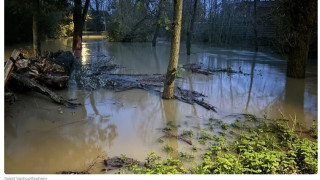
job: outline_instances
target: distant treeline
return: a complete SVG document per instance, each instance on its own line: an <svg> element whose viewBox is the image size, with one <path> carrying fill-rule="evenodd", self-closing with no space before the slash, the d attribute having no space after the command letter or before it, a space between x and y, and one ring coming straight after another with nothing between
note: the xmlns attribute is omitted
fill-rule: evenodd
<svg viewBox="0 0 320 180"><path fill-rule="evenodd" d="M253 46L256 38L259 46L268 46L273 48L277 52L285 54L288 50L288 29L286 19L282 18L278 1L264 1L256 0L252 1L244 0L197 0L194 28L192 38L192 42L206 42L218 46L242 45L249 46ZM141 42L150 41L156 36L170 41L173 17L173 1L163 0L91 0L87 17L83 30L98 32L105 32L107 39L111 41L128 42ZM73 1L65 0L40 0L41 5L41 9L39 34L41 39L66 37L67 36L72 36L73 30L72 14L73 6ZM7 44L32 41L32 0L5 0L5 43ZM181 35L181 39L185 41L192 17L194 0L184 0L183 5L183 13ZM311 54L316 55L317 47L317 30L315 28L310 49ZM254 33L255 23L257 35Z"/></svg>

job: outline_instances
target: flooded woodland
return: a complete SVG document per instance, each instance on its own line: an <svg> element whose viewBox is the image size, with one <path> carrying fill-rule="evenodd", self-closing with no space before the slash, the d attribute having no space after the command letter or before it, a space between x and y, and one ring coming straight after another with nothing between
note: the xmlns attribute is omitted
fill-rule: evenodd
<svg viewBox="0 0 320 180"><path fill-rule="evenodd" d="M309 55L306 62L303 78L288 77L288 59L293 56L281 53L268 45L262 44L268 40L261 38L259 42L259 50L255 50L255 37L237 40L232 36L233 30L228 31L230 36L222 40L208 32L206 43L200 40L205 34L196 32L202 30L197 22L217 18L216 23L224 21L217 15L224 12L217 11L215 16L201 15L202 11L216 10L208 4L221 1L203 1L191 0L183 2L182 21L195 21L183 13L194 12L193 7L198 9L190 55L185 45L187 38L182 34L189 32L187 22L182 22L181 39L178 44L174 45L176 26L169 30L163 25L155 46L151 45L151 39L137 40L131 37L140 38L146 36L141 28L133 36L125 36L120 39L101 24L100 31L107 30L106 33L93 33L81 34L80 49L74 46L75 31L72 37L61 37L56 39L38 40L42 51L36 59L31 54L35 51L32 42L9 43L5 45L4 59L11 61L14 49L21 51L20 59L15 60L11 76L5 84L6 97L4 111L4 170L6 174L112 174L116 173L159 174L277 174L314 174L318 172L317 130L318 100L318 58ZM48 95L26 84L21 83L17 77L24 76L42 86L47 86L42 80L29 72L34 72L32 63L37 63L38 59L56 59L45 52L72 51L73 60L65 88L47 88L68 101L76 102L76 107L54 102ZM170 76L169 71L173 53L172 47L178 47L173 98L164 98L163 92L169 81ZM141 1L135 17L140 18L146 7L157 9L164 2L160 1ZM176 22L179 0L164 5L168 7L166 17ZM115 10L106 16L116 22L118 8L128 8L128 2L113 1ZM227 1L224 7L230 12L229 6L238 5L247 1ZM96 8L89 6L89 14L95 19ZM28 58L28 65L21 68L18 62ZM85 28L97 28L90 18ZM91 1L93 7L98 2L108 7L104 1ZM215 32L223 32L223 29L209 29ZM228 18L229 26L236 20ZM255 0L246 6L254 6ZM149 22L138 24L143 27ZM156 4L146 6L142 3ZM69 6L76 6L76 1ZM116 23L109 23L110 28ZM201 10L207 3L208 7ZM43 4L48 2L40 0ZM37 72L41 73L38 67Z"/></svg>

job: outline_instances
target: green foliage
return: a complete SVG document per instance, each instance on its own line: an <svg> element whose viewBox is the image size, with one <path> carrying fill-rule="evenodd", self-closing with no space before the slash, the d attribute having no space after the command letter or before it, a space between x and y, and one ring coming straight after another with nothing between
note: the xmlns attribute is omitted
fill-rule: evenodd
<svg viewBox="0 0 320 180"><path fill-rule="evenodd" d="M272 151L262 150L264 151L256 152L257 151L249 152L247 151L242 154L241 155L241 164L245 167L244 172L244 173L253 174L273 174L277 173L277 170L280 169L282 160L285 156L286 155L282 152L276 151Z"/></svg>
<svg viewBox="0 0 320 180"><path fill-rule="evenodd" d="M191 130L183 130L182 135L182 136L192 138L193 136L193 131Z"/></svg>
<svg viewBox="0 0 320 180"><path fill-rule="evenodd" d="M218 132L221 136L225 136L226 134L226 132L224 131L220 131Z"/></svg>
<svg viewBox="0 0 320 180"><path fill-rule="evenodd" d="M318 167L318 154L317 143L311 141L306 139L300 139L293 129L288 126L283 119L276 119L269 122L263 121L256 127L251 127L249 132L247 129L241 129L244 131L231 143L226 144L226 138L222 136L210 135L206 129L202 129L200 133L199 141L204 143L209 140L213 140L202 156L202 163L189 170L184 167L178 159L171 158L161 161L159 156L152 153L148 155L146 168L139 168L135 164L132 169L134 173L155 174L187 173L206 174L297 174L313 174L317 173ZM185 152L179 152L180 160L185 160L190 161L194 157ZM167 145L163 148L168 152L172 152L173 148ZM241 128L239 119L233 125L233 127ZM183 134L190 135L190 131L185 130ZM191 151L196 151L197 147L193 145Z"/></svg>
<svg viewBox="0 0 320 180"><path fill-rule="evenodd" d="M186 70L182 67L184 66L179 64L177 68L176 76L178 77L182 77L181 74L181 72L184 72Z"/></svg>
<svg viewBox="0 0 320 180"><path fill-rule="evenodd" d="M225 123L224 122L221 126L221 127L223 130L227 130L229 128L229 124Z"/></svg>
<svg viewBox="0 0 320 180"><path fill-rule="evenodd" d="M240 129L241 127L240 119L237 118L235 122L230 125L235 128Z"/></svg>
<svg viewBox="0 0 320 180"><path fill-rule="evenodd" d="M159 138L158 141L159 143L163 143L165 141L161 138Z"/></svg>
<svg viewBox="0 0 320 180"><path fill-rule="evenodd" d="M217 156L213 161L210 156L205 156L203 165L196 168L195 172L198 174L241 174L242 172L242 168L238 158L231 154L224 154L220 156Z"/></svg>
<svg viewBox="0 0 320 180"><path fill-rule="evenodd" d="M126 163L127 159L126 155L122 154L121 153L120 157L124 163L125 161Z"/></svg>
<svg viewBox="0 0 320 180"><path fill-rule="evenodd" d="M200 133L199 141L202 145L203 144L208 140L213 140L214 138L208 133L206 129L202 129Z"/></svg>
<svg viewBox="0 0 320 180"><path fill-rule="evenodd" d="M161 159L162 158L155 153L156 152L152 152L150 153L149 153L147 158L146 159L146 167L151 168L153 168L155 164L155 162Z"/></svg>
<svg viewBox="0 0 320 180"><path fill-rule="evenodd" d="M109 41L126 42L146 42L149 36L154 33L154 26L155 22L154 18L146 18L151 17L149 8L143 2L137 1L139 2L133 1L113 1L112 3L108 3L107 8L112 11L112 13L108 13L107 18L107 22L106 29L107 27L106 37ZM156 2L150 2L151 4Z"/></svg>
<svg viewBox="0 0 320 180"><path fill-rule="evenodd" d="M173 121L169 121L166 125L166 126L163 130L163 131L168 132L174 129L175 127L173 123Z"/></svg>
<svg viewBox="0 0 320 180"><path fill-rule="evenodd" d="M192 145L192 151L195 152L199 149L194 145Z"/></svg>
<svg viewBox="0 0 320 180"><path fill-rule="evenodd" d="M11 43L28 42L32 42L32 24L33 14L32 9L33 9L31 1L11 0L5 0L5 19L4 23L5 33L5 40L7 44ZM40 6L38 24L39 22L38 30L39 34L38 35L42 40L46 38L59 38L65 36L68 28L66 27L65 32L62 31L61 27L68 24L71 25L70 21L66 21L69 16L71 8L70 2L66 0L54 1L47 1L41 1Z"/></svg>
<svg viewBox="0 0 320 180"><path fill-rule="evenodd" d="M255 115L251 114L245 114L246 119L249 121L257 121L257 117Z"/></svg>
<svg viewBox="0 0 320 180"><path fill-rule="evenodd" d="M164 146L164 151L169 154L173 152L174 151L173 147L172 147L167 144Z"/></svg>
<svg viewBox="0 0 320 180"><path fill-rule="evenodd" d="M226 141L225 137L221 136L217 136L219 137L215 137L215 141L216 141L218 145L221 145L225 144Z"/></svg>
<svg viewBox="0 0 320 180"><path fill-rule="evenodd" d="M185 152L181 152L180 151L179 156L182 160L191 161L194 159L194 156L189 154Z"/></svg>
<svg viewBox="0 0 320 180"><path fill-rule="evenodd" d="M315 123L315 121L313 121L313 123L309 131L309 132L311 136L312 137L316 139L318 138L318 127Z"/></svg>
<svg viewBox="0 0 320 180"><path fill-rule="evenodd" d="M212 131L214 130L214 125L211 123L209 123L209 130Z"/></svg>
<svg viewBox="0 0 320 180"><path fill-rule="evenodd" d="M131 171L135 174L187 174L190 172L184 167L183 167L179 159L169 158L161 161L159 157L159 156L154 153L150 153L146 159L147 163L146 167L138 167L137 165L133 165L128 168Z"/></svg>
<svg viewBox="0 0 320 180"><path fill-rule="evenodd" d="M310 140L304 139L302 140L300 140L294 144L293 145L293 150L295 153L295 161L296 161L300 171L304 173L313 174L317 173L318 167L317 163L318 155L317 143L311 142Z"/></svg>
<svg viewBox="0 0 320 180"><path fill-rule="evenodd" d="M293 141L295 141L298 137L298 136L295 132L294 134L294 130L290 128L289 127L282 119L278 119L274 120L274 124L273 122L271 128L273 132L277 135L279 140L280 140L280 143L286 145L291 146Z"/></svg>
<svg viewBox="0 0 320 180"><path fill-rule="evenodd" d="M167 31L170 30L171 22L169 18L167 17L169 16L163 15L163 17L162 15L158 21L158 25L159 24L164 27Z"/></svg>

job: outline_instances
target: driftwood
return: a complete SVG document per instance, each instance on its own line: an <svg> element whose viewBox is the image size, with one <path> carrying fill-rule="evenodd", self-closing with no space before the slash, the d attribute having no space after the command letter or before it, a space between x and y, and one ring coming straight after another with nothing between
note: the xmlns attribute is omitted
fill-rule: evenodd
<svg viewBox="0 0 320 180"><path fill-rule="evenodd" d="M223 72L227 73L232 74L236 73L246 75L250 75L252 74L244 73L242 72L240 68L239 67L239 71L236 71L230 68L216 68L216 69L204 66L204 65L195 64L191 63L193 64L187 64L183 65L183 68L192 72L193 73L195 73L207 75L211 75L215 73L222 72Z"/></svg>
<svg viewBox="0 0 320 180"><path fill-rule="evenodd" d="M55 53L50 52L46 52L46 54L40 58L36 59L28 58L28 59L23 57L18 59L14 62L15 69L13 70L18 74L20 74L31 79L40 84L54 89L62 89L67 87L69 79L69 76L74 59L72 53L68 51L59 51Z"/></svg>
<svg viewBox="0 0 320 180"><path fill-rule="evenodd" d="M40 58L35 59L29 58L25 58L18 50L14 50L11 55L10 59L6 62L5 67L5 86L11 76L12 82L8 83L6 89L9 90L20 91L25 87L26 87L49 97L55 102L59 104L63 105L67 107L75 107L81 104L74 102L66 100L49 89L47 86L52 88L59 89L65 88L68 86L69 76L74 59L72 53L67 51L59 51L56 53L48 52ZM14 95L10 98L8 95L8 100L11 99L15 99Z"/></svg>
<svg viewBox="0 0 320 180"><path fill-rule="evenodd" d="M100 75L98 76L90 74L87 76L82 77L82 80L80 80L80 84L85 88L92 90L98 88L106 88L118 92L134 89L142 89L142 90L154 92L160 96L162 95L162 91L159 89L163 88L163 83L165 79L165 74L124 74L100 73ZM215 107L204 101L205 95L199 92L194 91L180 88L181 87L176 87L174 97L177 100L190 104L197 104L209 110L216 112Z"/></svg>
<svg viewBox="0 0 320 180"><path fill-rule="evenodd" d="M66 100L49 89L48 88L37 83L35 81L17 73L13 72L12 74L11 72L11 77L15 79L17 81L23 84L29 88L33 90L49 97L55 102L59 104L63 105L67 107L75 107L82 104L78 103L77 103Z"/></svg>
<svg viewBox="0 0 320 180"><path fill-rule="evenodd" d="M13 69L15 61L17 60L21 53L19 51L15 49L12 53L10 57L6 62L4 69L4 78L5 86L7 82Z"/></svg>

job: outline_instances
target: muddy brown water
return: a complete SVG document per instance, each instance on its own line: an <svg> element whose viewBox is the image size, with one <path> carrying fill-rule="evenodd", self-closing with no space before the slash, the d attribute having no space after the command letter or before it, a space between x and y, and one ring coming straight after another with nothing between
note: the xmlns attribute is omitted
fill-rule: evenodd
<svg viewBox="0 0 320 180"><path fill-rule="evenodd" d="M219 73L207 76L182 72L182 78L176 82L181 87L198 91L207 95L207 101L217 107L217 113L211 112L197 105L191 105L176 101L163 100L156 94L140 90L131 90L117 93L103 89L92 91L83 90L78 87L75 80L71 78L69 89L57 92L66 98L76 98L84 105L75 109L64 108L51 102L47 97L31 92L24 94L17 94L18 100L12 105L6 102L5 109L5 173L24 174L35 173L39 174L46 173L52 174L63 171L84 171L94 160L98 161L89 172L94 173L102 173L103 163L96 157L113 157L122 154L143 161L149 153L153 151L162 156L168 156L162 149L166 143L175 149L173 156L180 152L187 152L192 154L190 145L174 139L164 139L164 143L160 143L156 140L165 134L160 130L170 121L178 127L173 133L179 134L185 129L192 129L196 137L208 121L209 117L221 118L228 123L234 122L234 118L224 118L231 114L238 113L251 113L260 117L264 114L271 118L281 117L280 112L295 117L308 128L312 125L313 120L317 120L317 65L311 62L308 66L306 80L286 78L286 63L282 58L270 53L248 51L223 48L214 48L207 45L193 45L191 57L186 56L185 49L182 44L179 64L192 63L200 63L215 68L222 68L231 67L236 70L240 69L246 73L253 73L253 77L239 74L228 75L227 73ZM161 41L156 48L152 48L150 43L112 43L99 38L84 38L83 49L81 63L85 64L108 57L112 57L114 62L125 68L118 69L114 73L165 73L167 67L170 51L170 43ZM60 49L69 51L72 43L71 39L46 41L42 43L44 49L55 51ZM6 46L5 55L7 59L13 48L27 45ZM201 150L205 148L194 141Z"/></svg>

